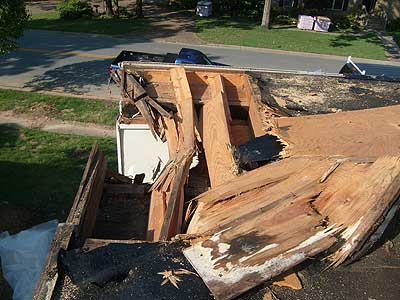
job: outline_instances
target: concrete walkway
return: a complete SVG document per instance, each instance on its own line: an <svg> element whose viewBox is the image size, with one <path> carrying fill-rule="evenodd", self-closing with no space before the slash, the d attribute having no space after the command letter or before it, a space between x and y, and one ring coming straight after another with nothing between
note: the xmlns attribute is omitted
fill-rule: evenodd
<svg viewBox="0 0 400 300"><path fill-rule="evenodd" d="M391 35L386 32L376 32L382 43L384 45L385 51L386 56L388 57L390 61L400 63L400 50L399 46Z"/></svg>

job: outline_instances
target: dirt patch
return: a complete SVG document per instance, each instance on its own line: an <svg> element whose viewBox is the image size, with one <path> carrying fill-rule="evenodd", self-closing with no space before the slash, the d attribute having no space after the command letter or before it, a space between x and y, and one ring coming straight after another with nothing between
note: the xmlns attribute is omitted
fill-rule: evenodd
<svg viewBox="0 0 400 300"><path fill-rule="evenodd" d="M29 109L30 113L34 116L41 117L54 117L59 112L57 108L50 104L46 103L35 103L29 107Z"/></svg>
<svg viewBox="0 0 400 300"><path fill-rule="evenodd" d="M28 128L41 129L39 130L64 134L71 134L87 136L110 137L115 137L115 128L110 126L105 126L96 124L55 120L49 117L44 116L44 111L48 111L52 109L48 107L36 107L37 116L33 116L30 114L18 114L13 111L8 111L0 112L0 124L8 124ZM19 137L22 139L25 137Z"/></svg>

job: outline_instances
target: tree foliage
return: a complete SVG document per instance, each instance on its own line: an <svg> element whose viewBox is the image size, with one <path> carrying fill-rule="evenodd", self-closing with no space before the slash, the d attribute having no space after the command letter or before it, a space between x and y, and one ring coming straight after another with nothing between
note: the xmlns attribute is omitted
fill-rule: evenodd
<svg viewBox="0 0 400 300"><path fill-rule="evenodd" d="M24 25L28 20L29 16L25 8L24 0L1 0L0 3L0 53L4 53L9 51L17 47L16 39L22 35L23 31Z"/></svg>
<svg viewBox="0 0 400 300"><path fill-rule="evenodd" d="M91 16L92 14L92 10L91 5L87 2L82 1L78 0L62 0L57 6L57 10L58 10L60 14L60 18L65 19L75 19L80 18L84 16Z"/></svg>

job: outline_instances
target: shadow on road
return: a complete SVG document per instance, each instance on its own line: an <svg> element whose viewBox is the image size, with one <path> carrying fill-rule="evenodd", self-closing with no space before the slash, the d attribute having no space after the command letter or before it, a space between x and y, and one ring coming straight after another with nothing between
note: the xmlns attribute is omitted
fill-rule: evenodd
<svg viewBox="0 0 400 300"><path fill-rule="evenodd" d="M26 83L24 87L32 89L33 91L46 90L62 90L63 92L77 94L83 94L90 91L90 86L99 87L108 83L108 67L110 63L110 59L103 59L101 60L94 60L75 63L70 64L49 70L41 74L39 74Z"/></svg>

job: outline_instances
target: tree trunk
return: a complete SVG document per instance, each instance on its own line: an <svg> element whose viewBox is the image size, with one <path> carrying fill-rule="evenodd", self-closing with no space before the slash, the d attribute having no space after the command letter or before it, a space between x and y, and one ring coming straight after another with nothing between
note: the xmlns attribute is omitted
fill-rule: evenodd
<svg viewBox="0 0 400 300"><path fill-rule="evenodd" d="M115 15L119 16L118 17L120 16L119 1L120 0L113 0L114 5L115 9Z"/></svg>
<svg viewBox="0 0 400 300"><path fill-rule="evenodd" d="M271 4L271 0L265 0L263 14L261 26L265 28L265 30L267 30L269 29L270 17Z"/></svg>
<svg viewBox="0 0 400 300"><path fill-rule="evenodd" d="M113 16L113 9L112 0L105 0L106 6L106 14L109 16Z"/></svg>
<svg viewBox="0 0 400 300"><path fill-rule="evenodd" d="M143 12L143 7L142 9L143 4L142 0L136 0L136 17L138 18L142 18L144 17Z"/></svg>

